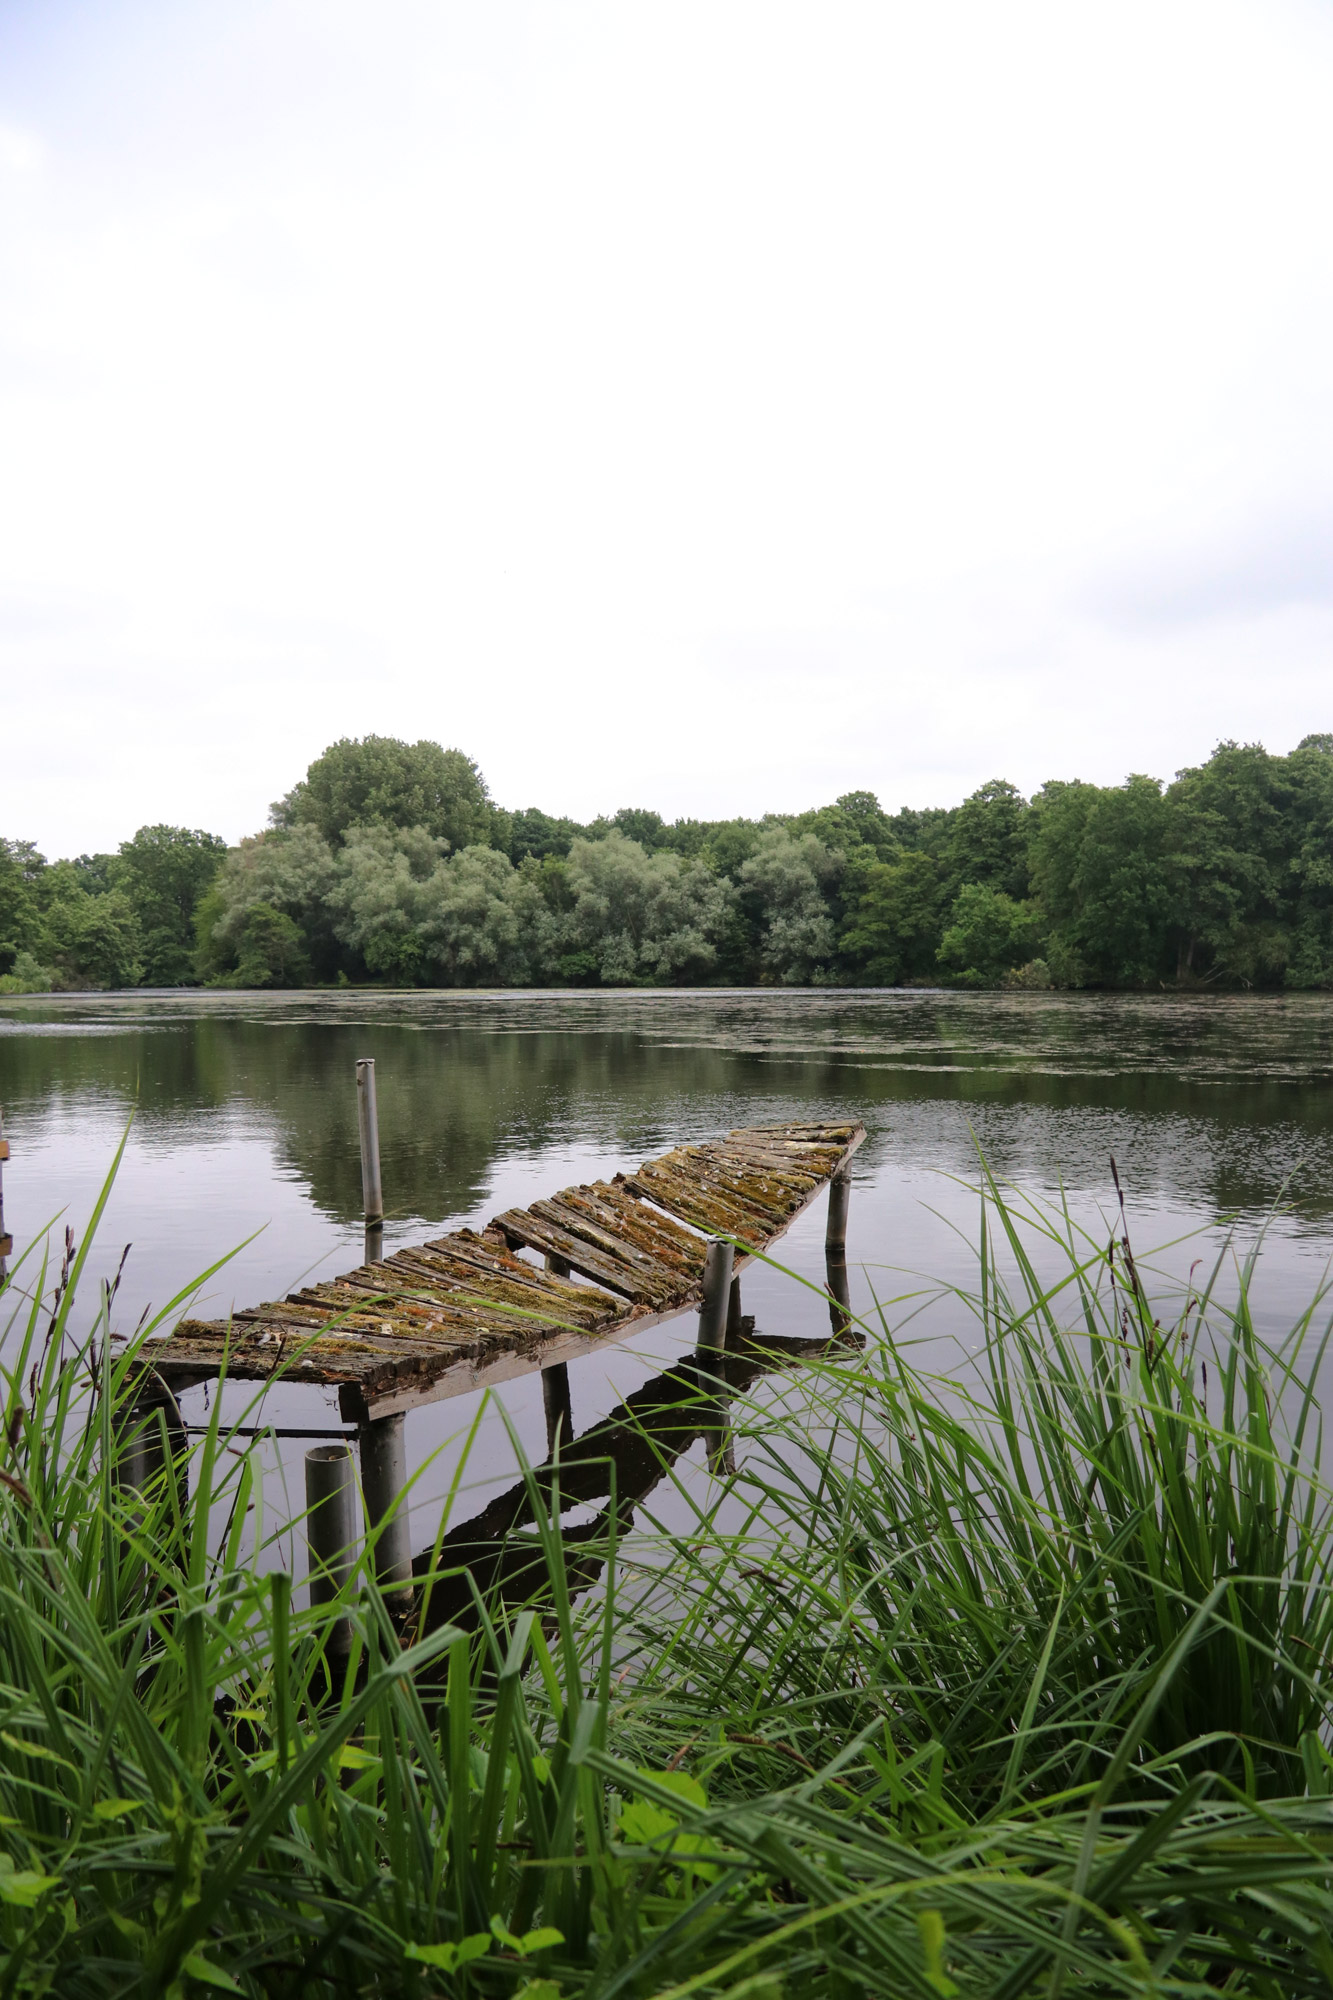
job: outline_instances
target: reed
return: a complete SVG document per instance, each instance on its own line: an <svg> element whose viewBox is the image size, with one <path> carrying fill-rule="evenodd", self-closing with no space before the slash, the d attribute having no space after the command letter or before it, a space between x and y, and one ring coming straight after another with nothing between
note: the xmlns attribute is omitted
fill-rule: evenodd
<svg viewBox="0 0 1333 2000"><path fill-rule="evenodd" d="M430 1630L429 1590L447 1580L442 1525L413 1631L401 1635L360 1568L340 1600L308 1610L273 1559L253 1445L219 1417L189 1447L135 1398L150 1329L117 1345L109 1291L80 1334L74 1320L91 1234L51 1273L34 1249L10 1276L0 1500L0 1995L303 1995L790 1996L1318 1995L1333 1991L1329 1512L1311 1362L1328 1337L1317 1300L1285 1342L1266 1348L1253 1327L1254 1260L1225 1264L1168 1314L1118 1226L1110 1244L1019 1203L984 1176L978 1284L952 1302L977 1330L973 1372L938 1382L915 1368L900 1309L888 1303L868 1320L865 1352L807 1365L780 1399L761 1393L736 1407L736 1472L711 1483L665 1464L677 1526L642 1512L623 1548L610 1509L592 1590L585 1534L567 1567L558 1472L527 1473L537 1586L521 1611L472 1589L468 1616ZM329 1649L339 1618L353 1626L349 1659Z"/></svg>

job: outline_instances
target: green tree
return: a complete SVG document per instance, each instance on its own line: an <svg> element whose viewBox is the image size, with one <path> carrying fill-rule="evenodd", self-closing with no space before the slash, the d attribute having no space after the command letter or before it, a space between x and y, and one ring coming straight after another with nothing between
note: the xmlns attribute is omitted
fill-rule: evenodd
<svg viewBox="0 0 1333 2000"><path fill-rule="evenodd" d="M1333 988L1333 736L1306 736L1286 761L1290 792L1289 813L1291 824L1290 899L1287 912L1288 948L1285 983L1296 989Z"/></svg>
<svg viewBox="0 0 1333 2000"><path fill-rule="evenodd" d="M10 972L19 951L31 951L37 941L42 925L41 881L48 864L32 842L0 838L0 973Z"/></svg>
<svg viewBox="0 0 1333 2000"><path fill-rule="evenodd" d="M1047 930L1046 956L1056 983L1070 985L1136 986L1155 982L1173 971L1173 877L1168 852L1169 809L1158 780L1134 774L1121 786L1101 788L1078 781L1047 784L1032 802L1031 880L1043 930Z"/></svg>
<svg viewBox="0 0 1333 2000"><path fill-rule="evenodd" d="M1223 742L1203 766L1182 770L1165 795L1169 809L1168 848L1172 876L1177 978L1223 978L1249 985L1282 973L1291 939L1284 905L1291 887L1293 831L1288 760L1269 755L1261 746Z"/></svg>
<svg viewBox="0 0 1333 2000"><path fill-rule="evenodd" d="M939 964L967 985L988 986L1001 984L1004 977L1032 959L1037 943L1037 927L1032 907L989 885L972 883L962 886L952 904L937 955Z"/></svg>
<svg viewBox="0 0 1333 2000"><path fill-rule="evenodd" d="M734 899L732 887L701 863L685 861L669 850L651 855L615 828L600 840L576 840L560 873L558 895L566 906L553 937L553 969L560 978L579 982L594 979L605 985L683 982L709 977L716 965L719 944L727 935Z"/></svg>
<svg viewBox="0 0 1333 2000"><path fill-rule="evenodd" d="M262 902L247 907L238 943L237 964L224 983L237 988L293 988L305 985L309 979L309 966L301 930L291 917Z"/></svg>
<svg viewBox="0 0 1333 2000"><path fill-rule="evenodd" d="M122 843L114 867L114 881L125 891L135 911L141 933L145 983L152 985L189 984L195 975L195 922L198 906L212 884L227 852L225 841L204 831L159 824L140 828L131 840Z"/></svg>
<svg viewBox="0 0 1333 2000"><path fill-rule="evenodd" d="M524 985L530 983L550 957L553 929L538 883L538 864L531 861L515 870L505 855L476 845L450 857L442 872L441 893L422 926L423 941L433 977L449 987L481 984Z"/></svg>
<svg viewBox="0 0 1333 2000"><path fill-rule="evenodd" d="M887 818L895 842L899 850L925 853L944 861L957 809L933 808L903 808Z"/></svg>
<svg viewBox="0 0 1333 2000"><path fill-rule="evenodd" d="M477 764L463 753L424 739L414 743L373 735L360 739L340 739L310 765L305 778L271 808L275 827L311 826L332 846L342 843L351 827L374 825L421 829L455 849L474 844L490 844L497 816ZM508 815L504 816L502 845L512 836Z"/></svg>
<svg viewBox="0 0 1333 2000"><path fill-rule="evenodd" d="M692 823L703 831L693 851L718 874L738 883L741 869L754 852L766 829L761 822L737 817L729 821Z"/></svg>
<svg viewBox="0 0 1333 2000"><path fill-rule="evenodd" d="M131 901L121 888L98 895L90 895L79 886L71 864L60 861L48 873L55 891L45 913L41 956L53 964L64 986L118 989L139 985L143 970L140 927Z"/></svg>
<svg viewBox="0 0 1333 2000"><path fill-rule="evenodd" d="M854 976L872 985L894 986L935 980L938 948L942 932L944 873L940 863L928 853L905 851L868 869L839 942Z"/></svg>
<svg viewBox="0 0 1333 2000"><path fill-rule="evenodd" d="M239 967L250 910L258 906L278 911L295 923L311 978L329 980L343 969L343 956L326 898L338 875L333 851L315 828L307 824L284 830L272 830L244 841L229 851L213 884L200 903L196 918L198 976L206 980L225 979Z"/></svg>
<svg viewBox="0 0 1333 2000"><path fill-rule="evenodd" d="M831 851L850 855L860 851L868 862L891 857L900 848L891 823L873 793L864 791L843 794L834 803L795 816L785 823L792 835L813 834Z"/></svg>
<svg viewBox="0 0 1333 2000"><path fill-rule="evenodd" d="M627 838L637 843L648 853L668 845L668 830L661 815L652 809L623 807L615 813L611 823Z"/></svg>
<svg viewBox="0 0 1333 2000"><path fill-rule="evenodd" d="M974 884L983 885L1018 900L1028 894L1028 804L1014 785L1000 779L992 779L970 795L952 816L944 854L955 885Z"/></svg>
<svg viewBox="0 0 1333 2000"><path fill-rule="evenodd" d="M446 843L423 829L361 826L349 830L343 850L334 859L333 875L321 892L339 942L360 958L371 975L404 985L426 984L430 976L423 928L439 897L439 880L445 864Z"/></svg>
<svg viewBox="0 0 1333 2000"><path fill-rule="evenodd" d="M361 828L352 832L338 861L337 878L325 895L341 942L360 955L370 972L402 984L476 985L481 982L527 985L545 956L551 921L538 884L539 864L529 862L516 871L505 854L477 845L448 856L442 843L420 829Z"/></svg>
<svg viewBox="0 0 1333 2000"><path fill-rule="evenodd" d="M511 861L516 867L529 857L540 862L548 856L566 856L574 839L586 836L587 829L570 819L553 817L533 806L510 814L510 835L507 850Z"/></svg>
<svg viewBox="0 0 1333 2000"><path fill-rule="evenodd" d="M757 919L760 963L768 976L786 984L816 983L827 977L837 947L837 930L824 890L835 883L839 862L818 837L807 832L795 838L785 827L771 827L762 834L738 873L745 900Z"/></svg>

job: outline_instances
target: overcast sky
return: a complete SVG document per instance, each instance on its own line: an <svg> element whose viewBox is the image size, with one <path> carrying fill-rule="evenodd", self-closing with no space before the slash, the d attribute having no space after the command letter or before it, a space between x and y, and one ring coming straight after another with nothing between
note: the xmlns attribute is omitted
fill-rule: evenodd
<svg viewBox="0 0 1333 2000"><path fill-rule="evenodd" d="M634 802L674 815L793 810L868 787L888 806L953 802L987 778L1168 776L1231 735L1282 750L1333 720L1333 6L1306 0L977 0L507 4L501 0L0 0L0 834L35 838L49 855L111 847L149 820L244 834L332 738L371 730L456 744L477 758L497 799L587 817Z"/></svg>

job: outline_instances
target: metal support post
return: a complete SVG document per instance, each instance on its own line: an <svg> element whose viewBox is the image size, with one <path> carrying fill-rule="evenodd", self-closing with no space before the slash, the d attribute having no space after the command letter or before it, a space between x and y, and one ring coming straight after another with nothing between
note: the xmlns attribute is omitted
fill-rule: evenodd
<svg viewBox="0 0 1333 2000"><path fill-rule="evenodd" d="M844 1165L830 1179L826 1231L826 1251L840 1253L845 1251L851 1182L849 1165Z"/></svg>
<svg viewBox="0 0 1333 2000"><path fill-rule="evenodd" d="M365 1259L367 1263L378 1262L382 1253L383 1231L383 1199L381 1179L374 1059L359 1059L356 1064L357 1096L365 1229Z"/></svg>
<svg viewBox="0 0 1333 2000"><path fill-rule="evenodd" d="M701 1427L709 1468L715 1478L734 1477L736 1470L735 1445L735 1433L730 1419L729 1406L725 1399L719 1398L714 1406L717 1414L714 1422L705 1422Z"/></svg>
<svg viewBox="0 0 1333 2000"><path fill-rule="evenodd" d="M4 1280L6 1273L6 1261L13 1248L12 1237L5 1233L3 1205L3 1164L9 1157L9 1144L4 1135L3 1111L0 1111L0 1281Z"/></svg>
<svg viewBox="0 0 1333 2000"><path fill-rule="evenodd" d="M545 1418L548 1457L554 1457L558 1439L568 1446L573 1437L572 1404L567 1364L560 1363L542 1371L542 1389ZM556 1253L546 1253L544 1261L546 1270L557 1277L569 1279L572 1275L569 1261Z"/></svg>
<svg viewBox="0 0 1333 2000"><path fill-rule="evenodd" d="M401 1414L366 1421L359 1428L361 1478L368 1534L376 1535L375 1570L381 1589L402 1589L410 1584L413 1576L409 1511L405 1497L406 1480L405 1417Z"/></svg>
<svg viewBox="0 0 1333 2000"><path fill-rule="evenodd" d="M549 1458L555 1458L558 1442L567 1448L573 1439L572 1402L567 1364L558 1363L541 1371L542 1392L546 1424L547 1453Z"/></svg>
<svg viewBox="0 0 1333 2000"><path fill-rule="evenodd" d="M346 1443L320 1445L305 1454L309 1588L312 1608L331 1602L348 1586L354 1563L355 1525L355 1479L351 1453ZM351 1624L345 1617L337 1620L328 1638L330 1650L345 1652L350 1648Z"/></svg>
<svg viewBox="0 0 1333 2000"><path fill-rule="evenodd" d="M733 1273L734 1245L723 1238L712 1238L707 1248L704 1272L703 1295L699 1317L698 1346L700 1350L721 1350L725 1344Z"/></svg>
<svg viewBox="0 0 1333 2000"><path fill-rule="evenodd" d="M706 1255L703 1296L699 1320L698 1353L702 1381L724 1392L726 1369L725 1351L734 1321L738 1330L740 1321L740 1281L733 1276L734 1245L716 1237L709 1244ZM735 1475L734 1436L726 1394L707 1397L701 1410L701 1430L710 1469L716 1478Z"/></svg>
<svg viewBox="0 0 1333 2000"><path fill-rule="evenodd" d="M116 1476L123 1486L143 1496L164 1475L169 1475L175 1486L176 1505L183 1518L187 1508L188 1494L184 1461L188 1450L188 1436L175 1395L157 1371L145 1370L137 1376L132 1395L123 1406L127 1440L117 1459Z"/></svg>
<svg viewBox="0 0 1333 2000"><path fill-rule="evenodd" d="M830 1304L830 1321L834 1337L840 1339L849 1331L852 1323L848 1271L845 1258L841 1252L826 1251L826 1273Z"/></svg>

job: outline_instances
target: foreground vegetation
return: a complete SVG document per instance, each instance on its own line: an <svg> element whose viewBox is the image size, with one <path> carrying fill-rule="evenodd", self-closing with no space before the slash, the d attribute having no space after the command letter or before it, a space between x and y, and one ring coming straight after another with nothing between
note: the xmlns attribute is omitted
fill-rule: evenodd
<svg viewBox="0 0 1333 2000"><path fill-rule="evenodd" d="M1328 989L1333 980L1333 736L1313 735L1286 757L1229 742L1167 786L1140 774L1115 787L1052 780L1029 801L997 779L952 809L884 811L870 791L803 814L666 824L653 810L627 808L590 825L495 805L475 764L459 751L374 737L332 745L273 809L271 827L228 853L217 837L184 828L145 827L117 853L47 864L29 842L0 840L0 991L207 982L254 987L374 980L410 985L817 984Z"/></svg>
<svg viewBox="0 0 1333 2000"><path fill-rule="evenodd" d="M1064 1216L1020 1215L990 1186L977 1292L953 1297L979 1350L969 1371L936 1383L911 1364L907 1300L868 1323L866 1349L787 1379L785 1396L735 1410L737 1472L715 1483L687 1469L621 1547L604 1516L601 1584L572 1600L555 1491L531 1485L538 1595L521 1612L477 1596L460 1622L431 1629L430 1577L444 1578L443 1528L405 1635L359 1571L343 1601L312 1612L275 1561L252 1444L217 1420L177 1461L160 1412L154 1452L135 1451L132 1385L140 1344L112 1339L110 1295L81 1340L72 1333L86 1242L52 1285L30 1256L11 1277L0 1501L0 1994L564 1996L810 1996L1325 1995L1333 1990L1333 1619L1329 1495L1317 1475L1322 1432L1308 1382L1328 1340L1317 1301L1279 1351L1265 1351L1250 1322L1251 1263L1228 1306L1209 1283L1167 1313L1148 1293L1125 1240L1086 1242ZM351 1618L351 1658L333 1649L338 1615ZM579 1575L599 1545L581 1530Z"/></svg>

